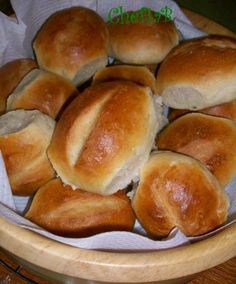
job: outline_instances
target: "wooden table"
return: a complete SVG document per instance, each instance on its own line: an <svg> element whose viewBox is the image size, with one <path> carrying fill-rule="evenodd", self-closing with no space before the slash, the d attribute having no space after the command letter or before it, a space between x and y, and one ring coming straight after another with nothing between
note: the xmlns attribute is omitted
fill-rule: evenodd
<svg viewBox="0 0 236 284"><path fill-rule="evenodd" d="M13 261L0 249L0 284L23 284L30 283L51 284L57 282L50 282L39 277L31 273L27 270ZM202 272L195 276L193 280L188 283L190 284L206 284L210 283L223 284L230 284L236 283L236 257L225 263L203 272ZM195 26L208 33L228 35L236 38L235 34L218 24L190 11L183 9L185 13L191 20Z"/></svg>

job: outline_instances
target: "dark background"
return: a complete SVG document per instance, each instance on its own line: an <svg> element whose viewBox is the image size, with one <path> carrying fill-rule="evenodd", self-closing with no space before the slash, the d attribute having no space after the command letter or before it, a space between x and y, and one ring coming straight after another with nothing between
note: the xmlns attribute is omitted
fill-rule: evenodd
<svg viewBox="0 0 236 284"><path fill-rule="evenodd" d="M204 16L223 25L232 31L236 32L236 0L175 0L179 5L185 8L187 8ZM11 14L12 12L9 0L0 0L0 10L7 14ZM157 1L159 0L152 0Z"/></svg>

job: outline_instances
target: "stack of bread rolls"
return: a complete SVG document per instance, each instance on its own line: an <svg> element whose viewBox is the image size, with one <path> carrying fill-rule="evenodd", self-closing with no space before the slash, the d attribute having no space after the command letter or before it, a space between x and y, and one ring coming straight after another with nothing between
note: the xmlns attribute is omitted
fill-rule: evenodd
<svg viewBox="0 0 236 284"><path fill-rule="evenodd" d="M201 235L221 226L227 219L229 200L224 188L236 174L236 160L234 153L236 146L236 127L233 120L236 95L236 86L233 79L236 71L236 41L223 37L208 37L192 40L179 44L179 33L173 21L145 21L123 24L117 18L107 23L94 11L83 7L75 7L54 13L45 23L36 35L33 44L38 66L31 60L25 60L30 63L21 71L22 60L14 67L9 63L0 69L9 85L2 95L2 112L7 112L0 117L0 145L13 193L17 195L35 195L25 216L40 226L60 236L84 237L107 231L121 230L132 231L137 218L150 237L155 239L165 237L176 227L189 236ZM171 121L185 112L203 109L202 113L187 114L170 123L163 114L163 105L177 109L170 112ZM151 64L160 65L157 75L145 67ZM108 55L119 61L119 65L108 66ZM131 200L127 195L131 189L133 193ZM218 110L208 112L209 106ZM17 79L11 81L12 72ZM144 14L144 18L155 14ZM86 81L86 87L80 87ZM83 89L80 94L77 87ZM219 109L218 104L225 104Z"/></svg>

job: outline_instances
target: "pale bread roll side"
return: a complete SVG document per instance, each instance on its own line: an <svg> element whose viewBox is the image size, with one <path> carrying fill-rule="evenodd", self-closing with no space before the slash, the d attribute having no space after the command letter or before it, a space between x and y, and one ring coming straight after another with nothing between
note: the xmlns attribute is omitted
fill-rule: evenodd
<svg viewBox="0 0 236 284"><path fill-rule="evenodd" d="M186 236L197 236L208 232L220 226L226 221L229 204L229 200L227 195L217 180L202 163L190 157L181 154L165 151L167 152L157 152L151 155L149 160L142 169L139 184L132 203L136 216L149 235L155 238L166 237L174 227L178 227Z"/></svg>
<svg viewBox="0 0 236 284"><path fill-rule="evenodd" d="M52 117L52 118L56 118L58 114L69 97L74 96L77 92L76 87L68 80L56 74L39 69L35 69L28 74L27 74L17 87L13 93L8 97L7 102L7 110L24 109L32 110L36 109Z"/></svg>
<svg viewBox="0 0 236 284"><path fill-rule="evenodd" d="M5 114L0 117L0 147L5 163L12 190L14 194L21 195L31 195L42 185L55 176L54 171L48 159L46 152L50 142L55 125L55 121L48 116L36 110L32 111L20 110L12 111Z"/></svg>
<svg viewBox="0 0 236 284"><path fill-rule="evenodd" d="M125 188L132 180L137 178L139 170L148 158L150 152L153 146L154 139L162 121L162 108L156 104L153 96L149 88L140 86L132 82L124 81L117 81L113 82L107 82L91 86L75 99L64 112L58 122L48 152L49 157L55 170L64 183L88 191L105 195L113 194L121 188Z"/></svg>
<svg viewBox="0 0 236 284"><path fill-rule="evenodd" d="M233 100L233 101L208 108L201 110L198 111L198 112L215 116L218 116L230 119L236 122L236 100ZM168 118L171 122L172 121L183 115L188 113L192 111L184 109L170 109L168 116Z"/></svg>
<svg viewBox="0 0 236 284"><path fill-rule="evenodd" d="M19 83L27 73L29 73L32 69L37 68L37 65L35 61L31 59L17 59L7 63L0 68L0 114L5 113L6 109L7 97L12 93Z"/></svg>
<svg viewBox="0 0 236 284"><path fill-rule="evenodd" d="M198 110L228 102L236 99L236 40L234 39L222 36L209 36L204 38L189 40L181 44L171 51L158 70L157 79L157 84L159 93L163 97L163 101L166 105L176 109L181 109Z"/></svg>

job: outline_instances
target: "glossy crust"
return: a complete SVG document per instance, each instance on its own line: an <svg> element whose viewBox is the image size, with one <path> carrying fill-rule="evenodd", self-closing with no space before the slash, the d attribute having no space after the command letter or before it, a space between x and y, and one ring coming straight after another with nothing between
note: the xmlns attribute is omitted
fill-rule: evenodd
<svg viewBox="0 0 236 284"><path fill-rule="evenodd" d="M39 187L55 176L53 169L47 157L46 151L51 139L55 124L53 119L37 111L16 110L3 115L0 118L0 147L5 163L12 190L14 194L21 195L30 195L36 191Z"/></svg>
<svg viewBox="0 0 236 284"><path fill-rule="evenodd" d="M121 23L121 16L115 17L112 22L107 23L110 39L110 48L109 55L125 63L134 64L155 64L161 62L174 46L178 45L179 37L177 30L173 21L166 22L162 19L158 24L153 13L150 13L150 17L148 14L144 14L145 20L139 19L139 23ZM149 21L148 16L150 19L150 23Z"/></svg>
<svg viewBox="0 0 236 284"><path fill-rule="evenodd" d="M97 72L96 73L93 78L93 84L95 84L103 82L119 80L125 80L132 81L143 86L147 86L151 88L152 92L157 95L157 91L156 80L154 76L150 70L146 67L142 66L122 65L115 65L113 66L107 67Z"/></svg>
<svg viewBox="0 0 236 284"><path fill-rule="evenodd" d="M234 100L228 103L222 104L212 107L208 108L198 111L198 112L211 115L218 116L230 119L236 122L236 100ZM171 122L172 121L183 115L188 113L192 111L189 110L171 109L169 113L168 118Z"/></svg>
<svg viewBox="0 0 236 284"><path fill-rule="evenodd" d="M92 10L84 7L73 7L55 13L48 19L37 34L33 43L33 47L40 67L66 77L71 80L76 84L80 84L88 79L99 69L103 67L107 64L108 44L108 34L106 26L102 18Z"/></svg>
<svg viewBox="0 0 236 284"><path fill-rule="evenodd" d="M37 65L35 61L31 59L18 59L7 63L0 68L0 114L4 113L6 111L6 107L7 97L12 93L24 76L32 70L32 69L37 68Z"/></svg>
<svg viewBox="0 0 236 284"><path fill-rule="evenodd" d="M120 191L113 195L107 196L103 196L78 189L74 190L69 186L63 185L60 179L54 179L43 186L38 190L28 211L25 216L33 222L53 233L67 237L87 237L96 234L109 231L132 231L134 225L135 219L130 200L126 195L124 191Z"/></svg>
<svg viewBox="0 0 236 284"><path fill-rule="evenodd" d="M167 236L174 227L178 227L184 233L188 236L197 236L208 232L216 228L225 222L227 218L227 210L229 206L229 201L227 195L214 176L198 161L190 157L181 154L170 152L157 152L151 156L150 160L146 163L141 172L140 182L133 200L132 205L139 221L150 235L157 238Z"/></svg>
<svg viewBox="0 0 236 284"><path fill-rule="evenodd" d="M139 86L134 83L125 81L117 81L115 82L107 82L91 86L82 94L75 99L69 106L62 115L56 127L48 152L49 157L55 170L64 183L89 191L106 195L114 193L121 188L125 188L132 180L137 177L139 169L147 159L153 145L155 135L160 125L161 108L157 109L153 97L149 88Z"/></svg>
<svg viewBox="0 0 236 284"><path fill-rule="evenodd" d="M236 71L236 40L234 39L222 36L209 36L204 38L189 40L179 45L174 49L170 53L158 70L157 79L158 90L163 99L164 103L169 106L178 109L184 109L197 110L202 109L231 101L236 99L236 85L235 81Z"/></svg>
<svg viewBox="0 0 236 284"><path fill-rule="evenodd" d="M211 172L215 175L222 185L225 185L230 182L232 178L236 175L236 127L235 123L228 119L197 113L193 113L191 114L187 114L179 118L166 127L157 138L156 142L158 149L165 150L170 150L189 155L199 160L205 164Z"/></svg>
<svg viewBox="0 0 236 284"><path fill-rule="evenodd" d="M53 118L57 116L67 99L71 96L77 93L76 87L68 80L56 74L39 69L35 69L26 76L23 79L15 90L14 93L9 96L7 102L7 110L24 109L37 109Z"/></svg>

